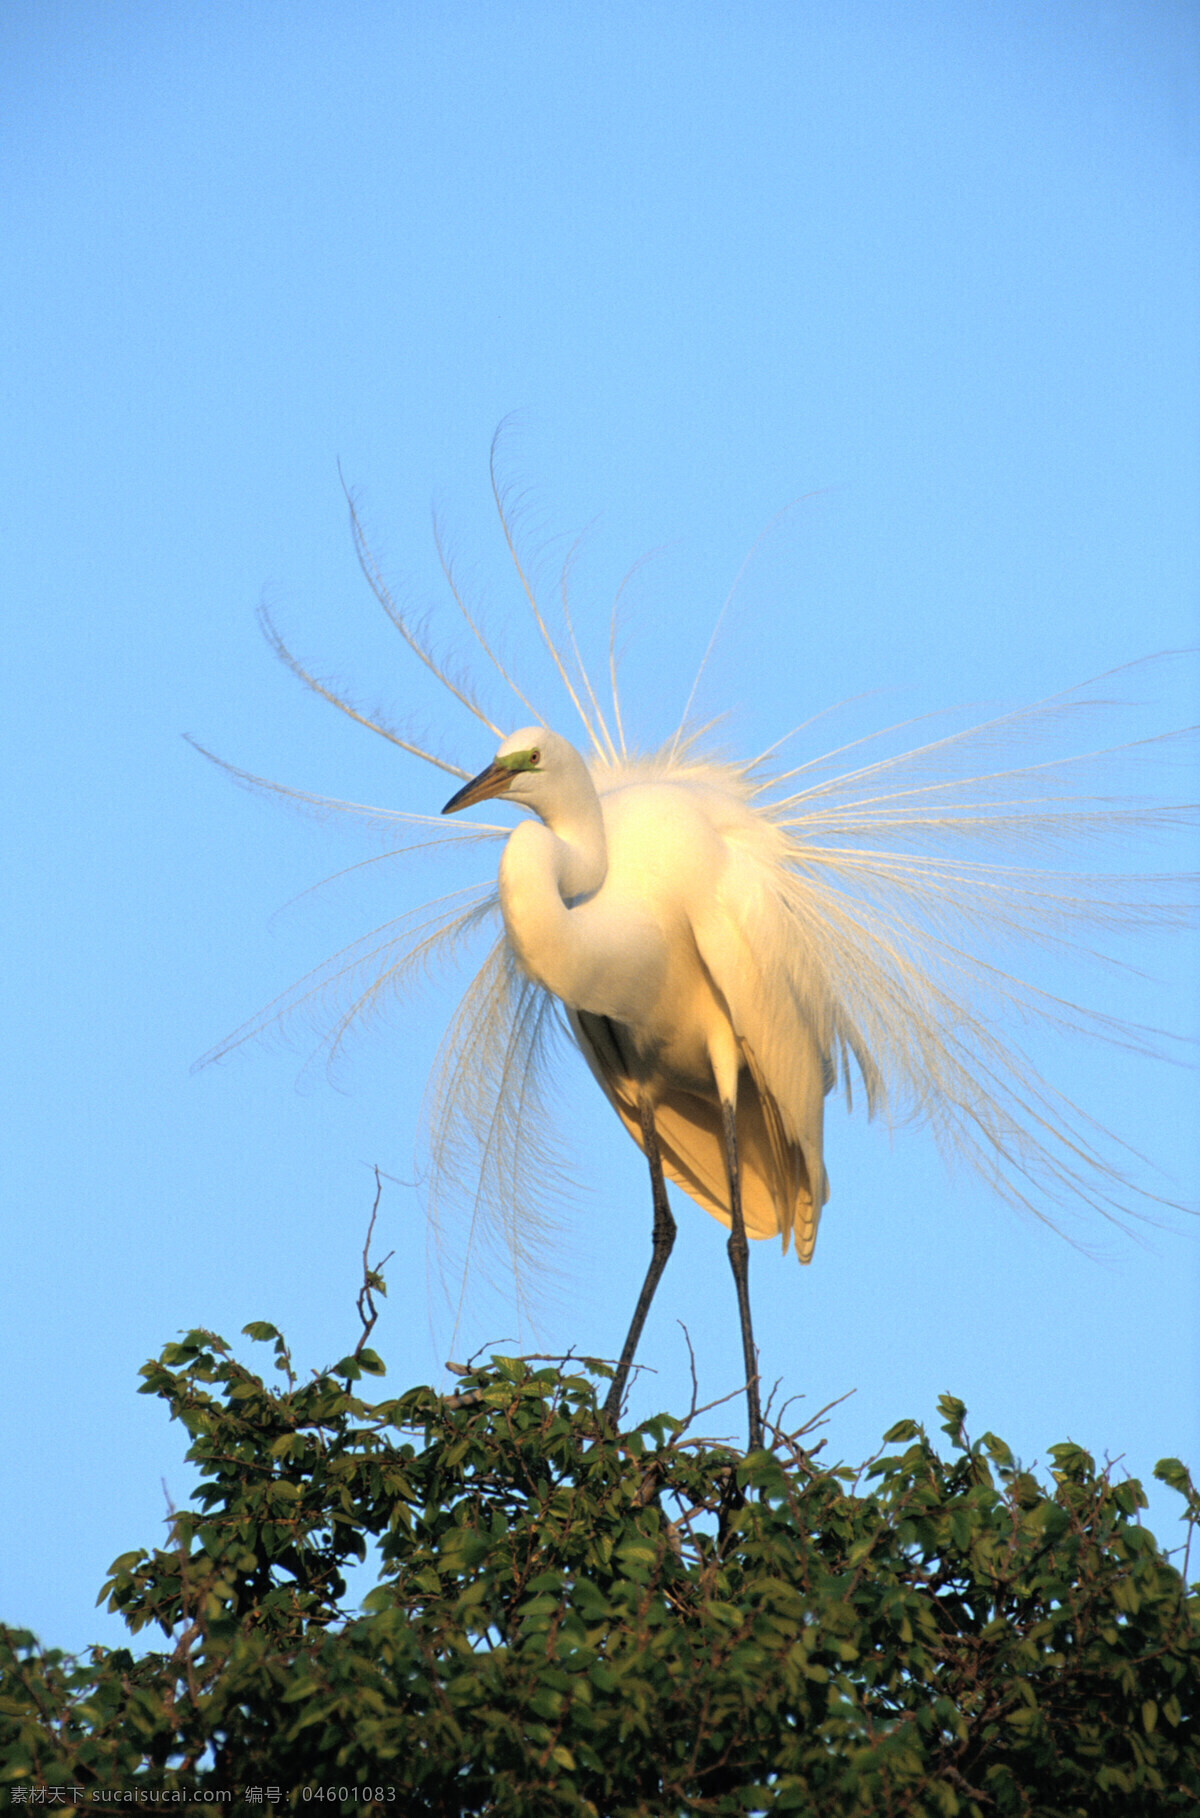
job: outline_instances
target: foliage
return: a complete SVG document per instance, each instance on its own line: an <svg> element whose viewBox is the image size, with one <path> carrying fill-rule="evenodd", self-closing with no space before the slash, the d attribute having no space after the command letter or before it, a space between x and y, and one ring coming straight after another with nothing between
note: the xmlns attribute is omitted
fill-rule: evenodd
<svg viewBox="0 0 1200 1818"><path fill-rule="evenodd" d="M1042 1484L991 1434L969 1442L961 1403L943 1396L948 1460L911 1420L891 1428L881 1455L858 1473L822 1465L805 1429L744 1460L667 1414L615 1436L595 1403L596 1366L494 1357L447 1398L423 1387L373 1405L361 1397L362 1377L383 1370L368 1348L302 1384L274 1327L252 1324L248 1337L273 1346L282 1381L272 1388L209 1332L193 1331L144 1368L145 1385L186 1425L200 1479L192 1508L173 1514L169 1546L119 1557L101 1594L134 1631L161 1630L165 1652L95 1649L86 1661L39 1649L27 1633L0 1630L0 1779L11 1802L100 1802L113 1789L199 1800L229 1788L234 1810L318 1806L420 1815L496 1814L496 1818L769 1812L813 1814L1194 1814L1200 1802L1200 1602L1137 1519L1146 1499L1136 1481L1112 1482L1077 1445L1052 1447L1051 1483ZM376 1543L381 1579L357 1617L343 1611L344 1569ZM1166 1460L1158 1474L1200 1508L1183 1466Z"/></svg>

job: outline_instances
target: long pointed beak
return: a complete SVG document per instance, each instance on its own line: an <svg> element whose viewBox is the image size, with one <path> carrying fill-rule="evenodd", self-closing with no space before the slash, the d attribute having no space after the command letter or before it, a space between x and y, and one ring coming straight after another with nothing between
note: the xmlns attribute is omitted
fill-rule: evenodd
<svg viewBox="0 0 1200 1818"><path fill-rule="evenodd" d="M514 771L493 762L489 767L463 786L444 806L441 811L443 815L457 812L472 805L505 792L514 780Z"/></svg>

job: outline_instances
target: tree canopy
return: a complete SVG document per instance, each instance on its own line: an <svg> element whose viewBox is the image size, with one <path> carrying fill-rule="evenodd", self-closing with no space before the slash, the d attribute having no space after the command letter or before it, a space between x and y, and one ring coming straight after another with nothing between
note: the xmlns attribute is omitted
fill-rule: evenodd
<svg viewBox="0 0 1200 1818"><path fill-rule="evenodd" d="M745 1458L695 1431L704 1411L660 1415L618 1435L597 1406L607 1367L586 1361L496 1357L464 1371L452 1396L422 1386L377 1403L364 1399L364 1380L384 1369L368 1345L302 1382L275 1327L257 1322L245 1334L275 1350L272 1383L209 1331L192 1331L143 1368L143 1392L161 1397L187 1430L199 1479L191 1507L172 1514L168 1545L122 1554L100 1594L136 1634L158 1632L158 1650L94 1648L87 1660L40 1648L26 1631L0 1630L0 1783L10 1804L223 1801L232 1808L377 1810L427 1818L638 1818L679 1813L952 1814L1194 1814L1200 1807L1200 1595L1138 1520L1145 1496L1137 1481L1116 1481L1076 1444L1054 1445L1044 1482L990 1432L971 1440L962 1403L942 1397L947 1458L911 1419L892 1427L878 1456L856 1471L825 1463L811 1426ZM379 1579L359 1612L345 1609L347 1566L373 1556ZM1156 1471L1200 1518L1200 1502L1181 1464L1168 1459Z"/></svg>

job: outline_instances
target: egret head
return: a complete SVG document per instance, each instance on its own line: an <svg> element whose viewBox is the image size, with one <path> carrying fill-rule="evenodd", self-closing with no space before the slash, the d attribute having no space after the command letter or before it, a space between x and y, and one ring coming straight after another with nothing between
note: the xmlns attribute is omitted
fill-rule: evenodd
<svg viewBox="0 0 1200 1818"><path fill-rule="evenodd" d="M492 797L502 797L542 815L555 800L578 785L579 777L587 778L587 769L581 757L567 741L545 727L531 726L517 731L504 740L490 765L455 794L443 807L442 814L453 813Z"/></svg>

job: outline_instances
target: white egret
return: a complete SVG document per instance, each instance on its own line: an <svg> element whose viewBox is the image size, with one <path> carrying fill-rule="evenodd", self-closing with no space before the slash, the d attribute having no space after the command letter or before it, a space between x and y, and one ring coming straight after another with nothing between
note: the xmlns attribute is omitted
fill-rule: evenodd
<svg viewBox="0 0 1200 1818"><path fill-rule="evenodd" d="M860 1086L868 1111L927 1122L944 1152L973 1164L1000 1194L1042 1215L1076 1198L1113 1217L1159 1198L1133 1183L1106 1133L1044 1079L1001 1024L1041 1022L1155 1051L1147 1033L1057 998L1000 967L998 950L1014 940L1089 949L1072 931L1182 926L1192 919L1179 877L1047 870L1021 862L1027 849L1180 823L1193 809L1113 796L1112 763L1162 755L1181 733L1047 756L1043 740L1073 723L1115 711L1105 692L1086 687L838 772L846 749L773 770L780 743L749 763L703 756L685 726L648 757L628 747L610 647L608 710L583 665L563 593L563 634L556 640L520 563L502 496L495 491L502 526L536 629L581 726L586 756L551 729L490 644L442 558L454 602L490 667L534 722L507 736L389 596L350 508L359 561L393 625L446 692L500 742L490 766L475 777L369 715L301 666L264 619L275 652L308 687L412 756L466 781L442 811L450 815L495 796L535 816L511 827L363 807L285 788L226 765L240 781L308 805L421 829L407 847L503 840L498 881L423 907L343 951L215 1050L212 1059L333 988L350 994L329 1035L332 1049L421 963L489 921L501 926L446 1035L428 1109L432 1214L448 1188L467 1191L476 1213L498 1220L519 1266L542 1204L539 1089L544 1051L562 1012L597 1081L650 1165L653 1211L652 1257L606 1405L618 1415L629 1366L675 1234L663 1175L728 1226L746 1366L751 1447L762 1437L747 1278L747 1238L777 1236L807 1264L828 1192L822 1146L824 1099L835 1083ZM999 845L1005 863L979 856Z"/></svg>
<svg viewBox="0 0 1200 1818"><path fill-rule="evenodd" d="M508 837L499 869L499 900L508 945L524 975L560 1002L593 1073L650 1165L654 1217L651 1261L607 1401L615 1417L645 1317L676 1236L662 1173L731 1227L728 1251L735 1281L747 1378L751 1448L761 1444L761 1422L747 1278L747 1228L756 1236L794 1237L802 1260L809 1260L827 1191L822 1153L823 1107L839 1032L816 984L820 967L775 885L778 845L767 826L726 790L683 774L627 784L600 797L580 753L550 729L531 726L505 739L491 765L447 802L444 814L499 796L536 814Z"/></svg>

